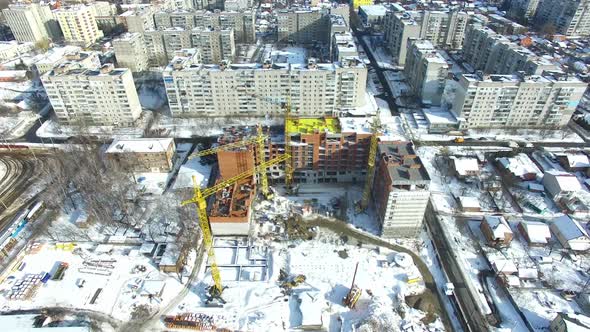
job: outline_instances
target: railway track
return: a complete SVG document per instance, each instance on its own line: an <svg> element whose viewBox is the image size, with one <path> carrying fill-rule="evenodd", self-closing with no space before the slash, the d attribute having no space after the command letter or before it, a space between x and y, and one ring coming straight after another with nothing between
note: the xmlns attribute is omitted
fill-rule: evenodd
<svg viewBox="0 0 590 332"><path fill-rule="evenodd" d="M19 198L33 182L35 178L35 162L26 156L10 155L0 155L0 163L7 169L0 180L0 229L4 229L15 213L24 206L30 203L29 201L18 201Z"/></svg>

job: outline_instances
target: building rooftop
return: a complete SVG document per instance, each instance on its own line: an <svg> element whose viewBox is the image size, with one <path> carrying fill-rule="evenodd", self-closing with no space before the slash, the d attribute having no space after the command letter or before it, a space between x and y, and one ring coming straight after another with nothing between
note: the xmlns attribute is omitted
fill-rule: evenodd
<svg viewBox="0 0 590 332"><path fill-rule="evenodd" d="M385 163L391 179L394 186L419 185L429 184L430 178L420 158L416 155L411 142L401 141L400 142L382 143L378 145L378 155L381 162Z"/></svg>
<svg viewBox="0 0 590 332"><path fill-rule="evenodd" d="M585 229L581 226L579 222L571 218L567 215L563 215L558 217L553 220L552 226L558 230L561 234L567 241L577 239L582 237L588 239L588 234Z"/></svg>
<svg viewBox="0 0 590 332"><path fill-rule="evenodd" d="M336 133L341 133L340 121L336 118L323 117L321 118L293 118L286 122L286 132L292 134L298 133L299 134L310 134L319 132Z"/></svg>
<svg viewBox="0 0 590 332"><path fill-rule="evenodd" d="M385 16L387 11L386 7L382 5L361 5L360 8L363 12L370 16Z"/></svg>
<svg viewBox="0 0 590 332"><path fill-rule="evenodd" d="M173 143L173 138L163 138L153 139L149 139L115 139L107 149L105 153L128 153L133 152L138 153L155 152L165 152L169 146Z"/></svg>

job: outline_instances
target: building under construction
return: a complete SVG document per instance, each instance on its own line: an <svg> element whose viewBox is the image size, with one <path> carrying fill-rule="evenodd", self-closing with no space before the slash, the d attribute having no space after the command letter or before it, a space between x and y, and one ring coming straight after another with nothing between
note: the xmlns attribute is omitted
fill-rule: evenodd
<svg viewBox="0 0 590 332"><path fill-rule="evenodd" d="M372 134L371 119L367 118L348 117L348 118L322 117L318 118L288 118L285 123L286 128L263 128L266 137L264 155L266 161L285 155L285 141L289 141L291 158L288 162L293 170L293 182L317 184L324 183L362 183L366 181L370 146ZM256 191L256 180L251 176L217 193L210 214L213 233L217 235L239 235L248 233L249 208ZM217 153L221 180L225 180L253 169L259 162L256 143L223 150ZM220 146L254 139L257 134L256 127L230 127L217 139ZM271 183L285 183L285 163L271 165L266 172Z"/></svg>
<svg viewBox="0 0 590 332"><path fill-rule="evenodd" d="M320 118L292 118L286 121L286 132L291 145L291 162L294 170L293 179L295 183L317 183L344 182L361 183L365 181L371 133L370 128L370 121L366 118L341 118L324 117ZM257 161L254 147L228 151L223 151L218 154L220 173L223 178L228 178L252 168ZM265 134L269 137L266 146L265 154L266 160L271 159L283 154L285 150L285 137L282 130L276 133L266 127ZM254 137L256 133L252 127L231 127L219 139L220 145ZM284 164L271 166L266 172L273 183L284 183Z"/></svg>

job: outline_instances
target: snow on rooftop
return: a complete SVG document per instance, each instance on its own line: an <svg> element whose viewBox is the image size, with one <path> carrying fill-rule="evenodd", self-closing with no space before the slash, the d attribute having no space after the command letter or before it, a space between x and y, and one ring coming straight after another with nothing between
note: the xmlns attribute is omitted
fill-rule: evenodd
<svg viewBox="0 0 590 332"><path fill-rule="evenodd" d="M360 6L360 9L369 16L385 16L387 11L386 7L382 5L364 5Z"/></svg>
<svg viewBox="0 0 590 332"><path fill-rule="evenodd" d="M460 158L452 157L453 161L454 159L454 164L456 172L461 176L465 176L472 172L478 172L479 170L479 165L476 158Z"/></svg>
<svg viewBox="0 0 590 332"><path fill-rule="evenodd" d="M108 153L124 153L133 152L140 153L155 152L153 153L162 152L166 152L168 148L173 142L173 138L163 138L153 139L115 139L105 152Z"/></svg>
<svg viewBox="0 0 590 332"><path fill-rule="evenodd" d="M484 216L484 222L486 222L492 230L495 238L504 239L506 233L512 233L510 227L504 218L505 217L499 216Z"/></svg>
<svg viewBox="0 0 590 332"><path fill-rule="evenodd" d="M554 177L555 181L559 187L560 191L564 191L573 192L581 191L582 189L581 185L576 176L570 173L552 170L545 172L545 178Z"/></svg>
<svg viewBox="0 0 590 332"><path fill-rule="evenodd" d="M551 233L548 225L544 223L540 222L532 221L522 221L521 224L525 231L531 243L544 244L548 242L551 237Z"/></svg>
<svg viewBox="0 0 590 332"><path fill-rule="evenodd" d="M515 156L510 158L506 157L498 158L498 162L500 162L503 167L508 170L513 174L518 177L523 177L529 174L535 174L538 176L543 173L541 171L527 155L523 153L520 153Z"/></svg>
<svg viewBox="0 0 590 332"><path fill-rule="evenodd" d="M590 162L588 156L584 154L567 154L566 156L569 167L576 168L581 168L590 167Z"/></svg>
<svg viewBox="0 0 590 332"><path fill-rule="evenodd" d="M497 272L501 272L505 274L511 274L519 272L513 260L501 258L492 258L494 257L490 258L493 267Z"/></svg>
<svg viewBox="0 0 590 332"><path fill-rule="evenodd" d="M571 218L567 215L563 215L558 217L553 220L552 226L567 240L572 240L584 237L588 239L588 234L585 229L581 226L579 222Z"/></svg>
<svg viewBox="0 0 590 332"><path fill-rule="evenodd" d="M177 243L168 243L165 250L160 262L160 265L170 266L171 265L176 265L180 256L180 249Z"/></svg>
<svg viewBox="0 0 590 332"><path fill-rule="evenodd" d="M459 196L460 203L463 208L475 208L479 209L480 208L479 199L475 197L473 197L461 196L460 198Z"/></svg>

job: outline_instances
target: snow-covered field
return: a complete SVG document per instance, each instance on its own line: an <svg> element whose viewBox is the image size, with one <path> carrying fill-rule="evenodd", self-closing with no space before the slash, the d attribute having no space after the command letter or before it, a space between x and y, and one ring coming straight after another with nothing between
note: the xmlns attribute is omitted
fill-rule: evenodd
<svg viewBox="0 0 590 332"><path fill-rule="evenodd" d="M218 317L218 327L251 331L295 329L311 319L317 318L328 331L352 331L357 324L362 325L369 316L374 315L378 318L387 317L387 327L397 329L406 324L424 325L419 321L425 316L422 312L405 306L401 300L406 295L423 291L423 284L407 284L408 276L415 274L418 269L412 264L402 267L393 263L396 253L388 251L378 251L360 248L344 244L338 237L330 234L321 234L316 240L292 243L272 243L268 259L272 262L267 279L260 281L224 281L228 287L224 292L224 299L229 303L223 308L222 317ZM179 306L178 312L197 312L220 314L219 309L203 307L202 294L211 281L209 273L199 276L199 281ZM284 295L279 286L278 277L281 268L291 275L304 274L307 281L293 289L292 295ZM349 289L357 261L359 266L355 284L364 290L356 308L351 310L341 304ZM298 303L298 298L312 296L316 299L314 309L318 312L312 312ZM227 260L222 252L217 254L218 260ZM433 326L443 326L438 319ZM403 311L405 318L400 318Z"/></svg>

